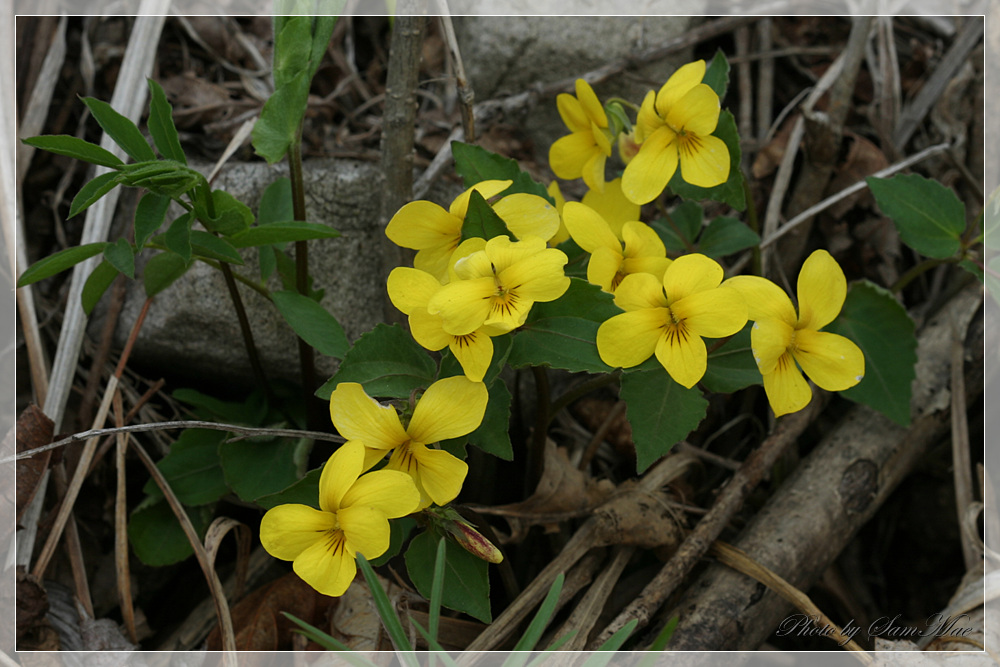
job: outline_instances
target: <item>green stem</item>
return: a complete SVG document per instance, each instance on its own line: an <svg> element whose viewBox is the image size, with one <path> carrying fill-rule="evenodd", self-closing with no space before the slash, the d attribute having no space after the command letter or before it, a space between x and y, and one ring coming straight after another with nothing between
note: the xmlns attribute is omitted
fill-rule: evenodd
<svg viewBox="0 0 1000 667"><path fill-rule="evenodd" d="M265 375L258 355L249 321L238 290L232 269L228 262L220 262L220 268L224 276L230 296L235 308L244 344L250 363L252 371L258 384L264 392L269 404L273 404L273 393Z"/></svg>
<svg viewBox="0 0 1000 667"><path fill-rule="evenodd" d="M301 376L303 387L303 397L306 407L307 421L311 429L318 429L322 423L318 408L318 404L313 394L317 386L314 349L300 337L298 343ZM288 156L292 194L293 216L295 220L306 221L306 216L301 139L302 125L301 122L289 151ZM296 287L300 294L308 296L309 286L308 241L295 241Z"/></svg>
<svg viewBox="0 0 1000 667"><path fill-rule="evenodd" d="M895 294L901 292L909 283L922 274L938 266L945 264L956 264L964 258L961 257L952 257L944 259L929 258L922 261L912 267L907 271L890 287L890 291Z"/></svg>
<svg viewBox="0 0 1000 667"><path fill-rule="evenodd" d="M550 385L545 368L540 366L531 366L536 386L536 412L535 425L531 441L531 450L529 454L529 486L532 491L540 481L544 465L544 455L548 426L551 420Z"/></svg>
<svg viewBox="0 0 1000 667"><path fill-rule="evenodd" d="M743 187L747 208L747 223L751 230L760 238L760 230L758 217L754 199L745 172L742 176ZM752 268L754 275L761 276L762 272L761 250L758 242L752 249Z"/></svg>
<svg viewBox="0 0 1000 667"><path fill-rule="evenodd" d="M238 273L233 272L234 279L242 283L262 296L270 301L271 299L270 291L264 286ZM208 258L193 254L193 258L206 264L217 270L222 271L221 262ZM166 251L170 250L164 245L152 242L148 242L142 247L146 248Z"/></svg>

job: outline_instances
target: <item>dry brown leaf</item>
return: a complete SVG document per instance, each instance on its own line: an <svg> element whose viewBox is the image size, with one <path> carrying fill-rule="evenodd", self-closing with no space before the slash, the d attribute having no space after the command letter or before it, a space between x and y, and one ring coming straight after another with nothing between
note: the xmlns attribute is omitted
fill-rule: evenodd
<svg viewBox="0 0 1000 667"><path fill-rule="evenodd" d="M55 631L45 619L49 606L47 594L41 582L35 576L25 572L22 566L18 566L16 578L16 646L19 651L59 650L59 641Z"/></svg>
<svg viewBox="0 0 1000 667"><path fill-rule="evenodd" d="M319 594L294 573L289 573L283 577L257 589L232 608L232 615L237 651L268 651L291 650L293 630L299 627L281 613L287 612L304 621L318 627L325 625L326 612L337 599ZM207 639L207 650L221 650L221 636L217 625L210 633Z"/></svg>
<svg viewBox="0 0 1000 667"><path fill-rule="evenodd" d="M16 426L16 450L17 454L52 443L54 424L36 405L29 405L18 418ZM19 523L23 513L30 504L37 490L39 481L48 467L52 452L50 450L16 462L16 518Z"/></svg>
<svg viewBox="0 0 1000 667"><path fill-rule="evenodd" d="M192 72L186 72L180 75L173 75L162 81L162 86L172 104L175 123L178 129L189 129L228 118L232 114L231 95L225 87L217 85L197 76Z"/></svg>
<svg viewBox="0 0 1000 667"><path fill-rule="evenodd" d="M832 195L889 166L889 161L881 150L872 142L866 138L845 129L844 137L850 144L847 156L831 180L827 189L826 196ZM873 203L873 198L869 189L865 188L841 200L827 209L827 213L837 218L844 216L849 210L859 205L870 207Z"/></svg>
<svg viewBox="0 0 1000 667"><path fill-rule="evenodd" d="M677 515L668 504L666 495L662 491L650 492L643 491L634 481L630 480L620 485L614 497L596 510L595 515L599 519L595 545L603 546L614 545L625 545L651 549L663 547L671 551L678 545L683 537L683 518Z"/></svg>
<svg viewBox="0 0 1000 667"><path fill-rule="evenodd" d="M393 650L392 646L384 632L369 588L361 578L357 578L348 588L344 595L339 598L330 623L330 634L355 651ZM376 575L393 606L397 608L406 591L397 585L380 576Z"/></svg>
<svg viewBox="0 0 1000 667"><path fill-rule="evenodd" d="M476 507L479 513L504 516L511 526L511 535L507 542L519 542L525 537L530 526L541 524L553 524L571 517L585 515L606 501L614 490L614 484L608 480L595 480L586 473L577 469L569 460L565 450L557 447L552 440L546 440L543 473L534 493L522 502L493 507Z"/></svg>
<svg viewBox="0 0 1000 667"><path fill-rule="evenodd" d="M776 171L784 156L798 114L791 114L785 121L769 142L759 150L751 168L751 172L755 180L762 179Z"/></svg>

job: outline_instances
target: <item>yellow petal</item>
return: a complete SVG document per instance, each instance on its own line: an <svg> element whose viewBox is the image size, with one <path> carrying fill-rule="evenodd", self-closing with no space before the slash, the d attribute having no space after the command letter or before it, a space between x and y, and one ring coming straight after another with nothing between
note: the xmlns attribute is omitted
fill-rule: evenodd
<svg viewBox="0 0 1000 667"><path fill-rule="evenodd" d="M661 194L676 170L678 162L677 143L677 135L669 128L664 126L657 129L643 142L638 153L625 168L622 178L622 191L628 199L637 204L646 204Z"/></svg>
<svg viewBox="0 0 1000 667"><path fill-rule="evenodd" d="M703 291L716 288L720 285L724 276L724 270L716 261L704 255L696 253L681 256L674 260L665 273L663 283L669 305L690 295Z"/></svg>
<svg viewBox="0 0 1000 667"><path fill-rule="evenodd" d="M605 156L610 156L612 151L611 135L609 131L605 131L602 127L595 123L591 123L591 131L595 139L595 143L600 151Z"/></svg>
<svg viewBox="0 0 1000 667"><path fill-rule="evenodd" d="M863 379L865 364L863 354L856 344L844 337L833 333L798 330L796 334L796 344L793 355L803 370L815 384L828 391L840 391L854 386Z"/></svg>
<svg viewBox="0 0 1000 667"><path fill-rule="evenodd" d="M733 335L742 329L747 322L747 309L743 297L735 290L723 287L716 288L695 293L671 304L671 310L674 316L683 322L688 329L698 335L713 338L720 338Z"/></svg>
<svg viewBox="0 0 1000 667"><path fill-rule="evenodd" d="M743 296L748 308L748 319L756 321L767 319L779 319L792 327L796 326L797 318L794 307L787 294L777 285L771 281L757 276L736 276L725 281L723 285L738 290Z"/></svg>
<svg viewBox="0 0 1000 667"><path fill-rule="evenodd" d="M663 292L662 281L650 274L642 273L626 275L615 291L614 303L625 311L634 311L655 308L667 308L667 302Z"/></svg>
<svg viewBox="0 0 1000 667"><path fill-rule="evenodd" d="M603 217L592 208L582 203L574 202L567 202L563 210L563 219L574 241L586 252L593 253L599 248L607 248L621 254L621 243Z"/></svg>
<svg viewBox="0 0 1000 667"><path fill-rule="evenodd" d="M452 282L440 289L430 301L427 309L430 314L440 314L445 331L453 335L465 335L471 333L483 325L490 313L492 299L496 291L494 278L484 277Z"/></svg>
<svg viewBox="0 0 1000 667"><path fill-rule="evenodd" d="M467 212L469 200L473 191L478 192L484 199L488 200L506 190L513 182L512 180L483 180L467 189L453 201L449 208L449 212L454 216L460 220L459 230Z"/></svg>
<svg viewBox="0 0 1000 667"><path fill-rule="evenodd" d="M668 315L666 309L645 309L625 313L612 317L600 325L595 339L601 359L609 366L627 368L638 365L653 355Z"/></svg>
<svg viewBox="0 0 1000 667"><path fill-rule="evenodd" d="M349 553L360 553L367 559L373 559L379 557L388 549L390 541L390 527L386 515L380 510L370 506L360 505L347 507L338 512L338 519L345 538L345 551ZM415 508L419 498L414 484L407 474L388 471L402 476L413 490L414 501L411 505Z"/></svg>
<svg viewBox="0 0 1000 667"><path fill-rule="evenodd" d="M712 134L716 128L721 109L718 95L706 84L698 84L688 91L672 107L666 118L667 124L674 128L683 129L686 134L694 134L700 136L706 136Z"/></svg>
<svg viewBox="0 0 1000 667"><path fill-rule="evenodd" d="M419 250L414 257L414 268L426 272L442 283L447 281L449 265L459 237L455 237L450 243Z"/></svg>
<svg viewBox="0 0 1000 667"><path fill-rule="evenodd" d="M617 238L622 239L622 227L625 222L639 220L641 207L628 199L622 192L622 181L620 177L606 183L602 191L590 190L582 197L582 203L594 209L607 223Z"/></svg>
<svg viewBox="0 0 1000 667"><path fill-rule="evenodd" d="M453 337L448 346L462 367L466 377L473 382L481 382L492 360L494 348L491 338L480 329L468 335L459 337Z"/></svg>
<svg viewBox="0 0 1000 667"><path fill-rule="evenodd" d="M543 239L529 235L518 241L512 241L508 236L497 236L486 242L485 252L491 267L491 273L499 274L505 269L522 260L537 255L546 249L546 244Z"/></svg>
<svg viewBox="0 0 1000 667"><path fill-rule="evenodd" d="M348 549L343 532L338 530L326 540L314 544L300 554L293 562L293 569L298 576L320 593L335 597L342 595L350 585L357 573L354 552Z"/></svg>
<svg viewBox="0 0 1000 667"><path fill-rule="evenodd" d="M267 511L261 521L260 530L261 544L269 554L278 559L289 561L293 560L309 547L323 539L326 533L333 530L336 525L336 515L299 504L286 504L277 506Z"/></svg>
<svg viewBox="0 0 1000 667"><path fill-rule="evenodd" d="M365 447L364 471L368 471L383 459L385 458L388 450Z"/></svg>
<svg viewBox="0 0 1000 667"><path fill-rule="evenodd" d="M414 454L418 461L420 484L429 498L437 505L444 505L455 499L460 492L468 471L468 467L466 463L445 451L424 447L414 448Z"/></svg>
<svg viewBox="0 0 1000 667"><path fill-rule="evenodd" d="M560 217L556 208L545 199L537 195L522 193L515 193L503 197L492 205L493 210L504 222L509 230L517 237L536 236L546 241L553 237L559 228Z"/></svg>
<svg viewBox="0 0 1000 667"><path fill-rule="evenodd" d="M671 259L664 257L637 257L633 258L624 258L621 269L625 276L637 273L646 273L651 275L657 279L658 284L662 284L662 278L672 262Z"/></svg>
<svg viewBox="0 0 1000 667"><path fill-rule="evenodd" d="M605 182L605 175L606 155L599 149L591 154L581 169L581 175L588 188L599 190L603 190Z"/></svg>
<svg viewBox="0 0 1000 667"><path fill-rule="evenodd" d="M730 157L728 148L722 140L712 135L699 135L689 134L680 141L678 147L682 179L693 185L704 188L711 188L726 182L729 176L730 166Z"/></svg>
<svg viewBox="0 0 1000 667"><path fill-rule="evenodd" d="M425 444L429 444L465 435L478 428L482 420L488 399L488 391L483 383L470 381L464 376L456 376L439 380L431 385L418 402L407 430L414 441Z"/></svg>
<svg viewBox="0 0 1000 667"><path fill-rule="evenodd" d="M576 95L588 118L602 128L608 127L608 123L606 114L598 98L589 83L583 79L577 79L575 83Z"/></svg>
<svg viewBox="0 0 1000 667"><path fill-rule="evenodd" d="M773 372L763 375L763 383L767 397L776 417L799 411L808 405L812 396L812 391L789 353L780 357Z"/></svg>
<svg viewBox="0 0 1000 667"><path fill-rule="evenodd" d="M637 118L634 130L634 140L639 146L658 129L664 126L664 119L656 113L656 93L653 91L648 91L643 101L637 114Z"/></svg>
<svg viewBox="0 0 1000 667"><path fill-rule="evenodd" d="M701 337L686 327L682 323L677 325L668 324L666 334L659 337L655 350L656 357L674 380L679 384L687 388L693 387L704 375L707 368L707 350Z"/></svg>
<svg viewBox="0 0 1000 667"><path fill-rule="evenodd" d="M451 214L432 202L420 200L406 204L392 217L386 228L386 234L396 245L418 250L450 243L461 235L462 219Z"/></svg>
<svg viewBox="0 0 1000 667"><path fill-rule="evenodd" d="M347 508L370 507L379 510L385 517L392 518L402 517L415 511L419 500L419 494L410 477L404 473L391 470L379 470L363 474L342 497L342 509L337 513L343 527L343 514Z"/></svg>
<svg viewBox="0 0 1000 667"><path fill-rule="evenodd" d="M624 257L629 258L647 257L656 258L666 258L665 246L657 233L649 225L635 221L628 221L623 224L622 233L624 244Z"/></svg>
<svg viewBox="0 0 1000 667"><path fill-rule="evenodd" d="M552 180L547 188L547 192L554 202L557 210L561 215L564 206L566 202L565 198L561 192L558 181Z"/></svg>
<svg viewBox="0 0 1000 667"><path fill-rule="evenodd" d="M341 506L343 496L358 479L362 472L365 453L365 445L359 440L349 440L334 452L322 469L319 484L319 505L322 510L328 512L336 512Z"/></svg>
<svg viewBox="0 0 1000 667"><path fill-rule="evenodd" d="M684 65L674 72L656 94L656 109L660 116L665 118L676 103L693 88L701 83L706 70L706 64L704 60L700 60Z"/></svg>
<svg viewBox="0 0 1000 667"><path fill-rule="evenodd" d="M332 422L342 436L349 440L361 440L365 446L380 449L390 449L405 441L407 436L401 425L395 409L389 406L384 406L368 396L359 383L339 383L331 394L330 409Z"/></svg>
<svg viewBox="0 0 1000 667"><path fill-rule="evenodd" d="M568 260L566 255L558 249L547 248L542 251L512 264L498 274L499 283L505 289L515 293L520 301L545 302L559 298L569 287L570 279L565 276L563 268Z"/></svg>
<svg viewBox="0 0 1000 667"><path fill-rule="evenodd" d="M817 250L812 253L804 263L798 277L797 292L799 303L799 328L806 329L819 330L834 320L842 308L846 297L846 278L840 266L826 250Z"/></svg>
<svg viewBox="0 0 1000 667"><path fill-rule="evenodd" d="M602 247L595 249L588 262L587 271L587 278L590 283L599 286L605 292L613 294L620 283L619 273L623 265L623 260L621 253L609 248Z"/></svg>
<svg viewBox="0 0 1000 667"><path fill-rule="evenodd" d="M600 152L591 133L587 132L577 132L562 137L554 142L550 147L549 156L550 167L555 175L561 179L568 180L579 178L583 175L583 168L592 156Z"/></svg>
<svg viewBox="0 0 1000 667"><path fill-rule="evenodd" d="M753 355L760 371L765 376L772 373L782 357L788 353L793 340L794 330L788 323L776 318L758 319L751 329L751 346Z"/></svg>
<svg viewBox="0 0 1000 667"><path fill-rule="evenodd" d="M418 309L426 308L427 303L433 295L442 286L436 277L428 273L415 268L403 267L397 267L391 271L387 281L387 292L394 306L403 313L408 315Z"/></svg>
<svg viewBox="0 0 1000 667"><path fill-rule="evenodd" d="M443 330L443 322L439 314L430 315L425 308L413 311L409 317L410 332L416 342L427 350L438 351L449 345L455 337Z"/></svg>
<svg viewBox="0 0 1000 667"><path fill-rule="evenodd" d="M557 96L557 109L564 123L570 131L574 133L581 132L588 130L590 126L590 121L583 106L577 98L568 93L562 93Z"/></svg>

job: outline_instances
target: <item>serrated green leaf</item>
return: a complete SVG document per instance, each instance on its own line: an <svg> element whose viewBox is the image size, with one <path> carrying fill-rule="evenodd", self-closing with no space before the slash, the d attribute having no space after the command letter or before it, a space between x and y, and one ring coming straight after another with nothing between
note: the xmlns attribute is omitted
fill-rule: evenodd
<svg viewBox="0 0 1000 667"><path fill-rule="evenodd" d="M724 109L720 115L717 127L713 134L725 143L730 152L730 165L729 176L726 182L710 188L704 188L692 185L683 180L682 169L678 168L669 184L669 189L679 196L689 200L710 200L726 204L738 211L746 210L746 202L742 170L740 168L742 154L735 119L730 111Z"/></svg>
<svg viewBox="0 0 1000 667"><path fill-rule="evenodd" d="M130 516L127 530L129 541L136 556L145 564L151 566L165 566L180 562L193 554L193 549L177 518L164 498L148 498L134 509ZM203 506L195 508L186 508L186 513L199 537L203 538L212 517L213 506Z"/></svg>
<svg viewBox="0 0 1000 667"><path fill-rule="evenodd" d="M445 582L442 598L443 606L468 614L485 623L489 623L491 619L488 564L460 548L451 548L446 551ZM405 556L407 570L414 585L420 593L426 597L430 597L438 541L440 537L428 530L413 538Z"/></svg>
<svg viewBox="0 0 1000 667"><path fill-rule="evenodd" d="M552 317L573 317L585 319L597 322L602 322L613 316L622 313L621 309L614 305L613 295L602 291L598 286L592 284L581 278L571 278L569 287L564 294L554 301L535 303L526 321L533 322Z"/></svg>
<svg viewBox="0 0 1000 667"><path fill-rule="evenodd" d="M732 217L718 217L711 221L701 234L698 241L697 251L709 257L717 259L752 247L760 243L760 237L744 223Z"/></svg>
<svg viewBox="0 0 1000 667"><path fill-rule="evenodd" d="M91 273L84 285L81 295L81 302L85 314L90 315L96 305L119 273L117 269L107 260L103 260Z"/></svg>
<svg viewBox="0 0 1000 667"><path fill-rule="evenodd" d="M515 334L511 353L508 362L513 368L528 366L547 366L574 372L611 372L613 369L601 360L596 344L596 336L600 323L582 318L566 317L552 317L537 320L526 324Z"/></svg>
<svg viewBox="0 0 1000 667"><path fill-rule="evenodd" d="M398 325L380 323L370 331L362 335L345 355L337 373L317 391L316 395L328 401L332 392L339 382L357 382L362 384L367 394L372 397L407 398L413 390L422 387L428 387L433 383L437 368L435 363L421 347Z"/></svg>
<svg viewBox="0 0 1000 667"><path fill-rule="evenodd" d="M68 248L42 259L32 265L22 273L17 282L17 287L22 287L39 281L57 274L102 252L109 244L105 242L97 242Z"/></svg>
<svg viewBox="0 0 1000 667"><path fill-rule="evenodd" d="M340 232L324 224L299 221L284 221L251 227L242 233L233 236L228 239L234 247L241 248L288 243L288 242L340 237Z"/></svg>
<svg viewBox="0 0 1000 667"><path fill-rule="evenodd" d="M291 182L288 177L279 177L267 187L262 195L258 208L257 220L259 225L263 226L281 222L294 220L294 213L292 195Z"/></svg>
<svg viewBox="0 0 1000 667"><path fill-rule="evenodd" d="M544 186L533 179L528 173L523 171L515 160L496 154L476 145L453 141L452 150L456 173L462 177L466 188L486 180L512 180L513 184L505 190L504 194L524 193L538 195L555 204Z"/></svg>
<svg viewBox="0 0 1000 667"><path fill-rule="evenodd" d="M256 499L255 503L266 510L282 504L300 504L319 509L318 496L319 481L322 471L322 467L308 471L303 477L279 492L264 495Z"/></svg>
<svg viewBox="0 0 1000 667"><path fill-rule="evenodd" d="M45 135L23 139L24 143L46 151L114 169L118 168L124 165L123 161L114 154L99 146L73 136L65 135Z"/></svg>
<svg viewBox="0 0 1000 667"><path fill-rule="evenodd" d="M374 568L386 563L400 553L410 534L417 525L415 520L408 516L390 521L390 541L389 548L379 557L372 559L371 564Z"/></svg>
<svg viewBox="0 0 1000 667"><path fill-rule="evenodd" d="M157 232L164 222L171 201L169 197L148 191L140 200L137 206L134 221L135 241L138 248L144 247L147 241Z"/></svg>
<svg viewBox="0 0 1000 667"><path fill-rule="evenodd" d="M461 235L462 241L472 238L490 239L501 235L512 236L502 219L497 215L479 192L474 190L470 194L467 212L462 226Z"/></svg>
<svg viewBox="0 0 1000 667"><path fill-rule="evenodd" d="M130 156L137 162L156 160L155 154L138 128L133 122L113 109L109 104L91 97L84 97L83 101L104 131L113 140Z"/></svg>
<svg viewBox="0 0 1000 667"><path fill-rule="evenodd" d="M104 256L117 270L131 279L134 279L135 267L134 256L134 250L130 243L124 238L119 238L114 244L110 244L104 248Z"/></svg>
<svg viewBox="0 0 1000 667"><path fill-rule="evenodd" d="M253 502L264 496L276 493L294 484L303 474L300 463L312 445L311 441L304 439L281 438L264 440L250 439L222 443L219 447L219 456L226 483L243 501Z"/></svg>
<svg viewBox="0 0 1000 667"><path fill-rule="evenodd" d="M235 248L224 239L201 230L191 230L190 235L191 248L194 255L226 262L237 265L244 265L243 258Z"/></svg>
<svg viewBox="0 0 1000 667"><path fill-rule="evenodd" d="M659 369L622 374L620 396L626 403L628 420L631 426L636 450L636 460L637 472L642 473L657 460L668 453L673 446L696 428L706 414L708 403L697 388L686 389L672 380L665 370Z"/></svg>
<svg viewBox="0 0 1000 667"><path fill-rule="evenodd" d="M465 458L464 451L466 443L474 445L483 451L506 461L513 460L513 449L509 435L512 396L504 381L497 377L488 387L489 396L483 419L480 425L469 435L441 442L441 447L459 458Z"/></svg>
<svg viewBox="0 0 1000 667"><path fill-rule="evenodd" d="M179 136L172 117L172 109L162 88L154 79L147 79L150 92L150 109L147 125L157 150L163 157L174 160L183 164L187 164L187 160L180 143Z"/></svg>
<svg viewBox="0 0 1000 667"><path fill-rule="evenodd" d="M910 409L911 387L915 372L917 342L914 323L903 307L888 291L866 280L851 284L841 314L824 330L847 337L859 346L865 356L865 376L859 384L841 392L847 398L876 409L900 425L908 426L911 418Z"/></svg>
<svg viewBox="0 0 1000 667"><path fill-rule="evenodd" d="M72 218L88 208L113 189L119 184L117 180L118 172L110 172L97 176L84 185L71 202L68 218Z"/></svg>
<svg viewBox="0 0 1000 667"><path fill-rule="evenodd" d="M185 213L174 220L167 230L164 236L164 243L167 248L178 255L186 261L190 261L192 255L191 240L191 227L194 217L192 213Z"/></svg>
<svg viewBox="0 0 1000 667"><path fill-rule="evenodd" d="M752 323L748 323L742 330L708 355L708 363L706 373L700 382L710 391L721 393L730 393L755 384L761 384L763 380L753 356L751 345L751 333Z"/></svg>
<svg viewBox="0 0 1000 667"><path fill-rule="evenodd" d="M168 287L185 273L191 265L190 261L171 251L166 251L153 256L146 264L143 270L143 280L146 297L152 297Z"/></svg>
<svg viewBox="0 0 1000 667"><path fill-rule="evenodd" d="M168 454L156 464L179 500L185 505L191 507L215 502L228 493L229 489L225 482L218 454L219 445L227 438L226 432L202 429L185 429L171 446ZM149 497L161 497L162 493L154 481L150 480L143 489Z"/></svg>
<svg viewBox="0 0 1000 667"><path fill-rule="evenodd" d="M965 229L965 207L952 190L937 182L916 174L900 174L887 179L868 177L866 181L881 211L894 222L902 241L918 252L929 257L943 259L954 256L961 248L961 236Z"/></svg>
<svg viewBox="0 0 1000 667"><path fill-rule="evenodd" d="M272 301L286 321L299 337L322 354L336 358L341 360L351 345L340 323L321 305L308 297L293 291L271 292Z"/></svg>
<svg viewBox="0 0 1000 667"><path fill-rule="evenodd" d="M305 16L293 16L285 19L280 27L280 31L275 33L273 76L276 89L287 84L308 67L311 50L311 17Z"/></svg>
<svg viewBox="0 0 1000 667"><path fill-rule="evenodd" d="M702 82L712 88L715 93L719 96L720 100L724 99L728 88L729 80L730 65L721 49L716 52L714 57L707 67Z"/></svg>
<svg viewBox="0 0 1000 667"><path fill-rule="evenodd" d="M256 427L261 425L267 417L266 410L266 401L262 392L258 391L253 393L246 399L242 401L225 401L190 388L179 388L173 392L173 398L177 400L188 404L195 408L195 414L202 419L219 421L230 424Z"/></svg>

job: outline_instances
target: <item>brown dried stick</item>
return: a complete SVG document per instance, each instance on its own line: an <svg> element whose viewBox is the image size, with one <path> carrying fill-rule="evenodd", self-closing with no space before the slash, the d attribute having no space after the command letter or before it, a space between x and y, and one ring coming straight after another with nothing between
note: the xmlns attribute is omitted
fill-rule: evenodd
<svg viewBox="0 0 1000 667"><path fill-rule="evenodd" d="M645 627L655 612L674 591L708 549L743 503L749 494L761 481L789 445L793 443L825 405L829 397L827 393L814 390L813 397L807 408L778 420L774 431L746 460L724 488L710 510L683 542L678 550L636 599L617 616L589 646L590 651L607 641L612 635L634 619L638 620L637 630Z"/></svg>

